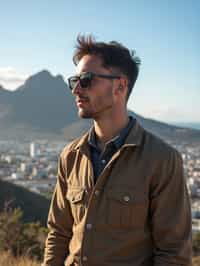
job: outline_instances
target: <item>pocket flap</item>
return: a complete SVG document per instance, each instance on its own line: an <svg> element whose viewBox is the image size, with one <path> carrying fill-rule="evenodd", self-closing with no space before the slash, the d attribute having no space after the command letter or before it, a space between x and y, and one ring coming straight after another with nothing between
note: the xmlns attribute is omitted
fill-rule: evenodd
<svg viewBox="0 0 200 266"><path fill-rule="evenodd" d="M110 189L109 191L108 189L107 197L110 199L114 200L119 201L124 204L128 204L133 203L135 202L134 193L129 192L131 191L126 191L124 190L122 191L114 189Z"/></svg>
<svg viewBox="0 0 200 266"><path fill-rule="evenodd" d="M107 190L107 198L118 201L124 204L129 204L138 203L146 201L146 199L145 195L140 192L141 193L134 191L136 190L132 190L129 188L111 188Z"/></svg>
<svg viewBox="0 0 200 266"><path fill-rule="evenodd" d="M66 196L68 200L72 203L76 203L82 200L84 196L84 189L76 188L72 188L68 189Z"/></svg>

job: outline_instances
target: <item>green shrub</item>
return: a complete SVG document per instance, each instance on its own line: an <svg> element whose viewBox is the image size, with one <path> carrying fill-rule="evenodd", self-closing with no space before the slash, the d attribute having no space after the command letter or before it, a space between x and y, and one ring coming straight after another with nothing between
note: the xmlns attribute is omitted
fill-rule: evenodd
<svg viewBox="0 0 200 266"><path fill-rule="evenodd" d="M0 251L8 251L14 256L19 256L24 255L41 261L43 254L44 250L44 246L47 233L47 229L42 227L39 222L27 223L22 222L23 213L20 208L10 209L6 208L3 212L0 213Z"/></svg>
<svg viewBox="0 0 200 266"><path fill-rule="evenodd" d="M200 232L197 233L193 235L193 252L195 256L200 255Z"/></svg>

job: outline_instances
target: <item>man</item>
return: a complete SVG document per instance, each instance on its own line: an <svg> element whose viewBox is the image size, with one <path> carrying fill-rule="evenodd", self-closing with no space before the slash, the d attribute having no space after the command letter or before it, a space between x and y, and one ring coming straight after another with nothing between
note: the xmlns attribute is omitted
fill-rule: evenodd
<svg viewBox="0 0 200 266"><path fill-rule="evenodd" d="M95 266L111 266L118 265L122 266L179 265L191 265L191 219L190 204L183 172L181 155L173 148L154 135L145 130L134 117L129 117L127 111L127 101L138 75L139 61L129 50L117 42L103 43L97 42L90 36L78 36L78 43L73 59L76 66L76 75L69 78L69 86L76 99L79 116L83 118L92 118L94 122L93 127L86 134L63 149L59 159L57 184L52 199L48 220L49 233L46 243L44 266L80 265Z"/></svg>

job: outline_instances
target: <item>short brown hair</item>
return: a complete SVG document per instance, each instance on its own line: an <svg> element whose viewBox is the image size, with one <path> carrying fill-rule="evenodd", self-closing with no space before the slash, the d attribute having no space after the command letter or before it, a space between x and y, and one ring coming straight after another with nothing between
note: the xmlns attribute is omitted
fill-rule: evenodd
<svg viewBox="0 0 200 266"><path fill-rule="evenodd" d="M112 67L117 69L128 78L128 92L127 99L128 99L136 81L138 76L139 70L139 66L141 62L139 58L135 56L135 51L130 51L124 46L118 42L112 41L108 43L100 42L96 42L93 36L91 35L86 36L82 35L78 35L77 39L77 43L73 59L74 64L77 65L83 56L87 54L100 56L103 62L103 67Z"/></svg>

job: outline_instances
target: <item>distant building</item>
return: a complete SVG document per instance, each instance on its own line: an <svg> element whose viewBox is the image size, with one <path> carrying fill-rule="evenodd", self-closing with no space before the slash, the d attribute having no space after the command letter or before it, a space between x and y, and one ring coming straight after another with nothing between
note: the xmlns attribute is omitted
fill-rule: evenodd
<svg viewBox="0 0 200 266"><path fill-rule="evenodd" d="M12 173L11 178L15 180L22 179L23 177L20 173L16 172L17 173Z"/></svg>
<svg viewBox="0 0 200 266"><path fill-rule="evenodd" d="M30 174L32 170L32 164L28 163L21 163L20 168L20 169L23 173L27 173Z"/></svg>
<svg viewBox="0 0 200 266"><path fill-rule="evenodd" d="M40 154L40 150L38 145L34 142L33 142L31 143L30 144L30 156L31 158L35 158Z"/></svg>
<svg viewBox="0 0 200 266"><path fill-rule="evenodd" d="M192 219L192 233L194 234L200 231L200 220L198 219Z"/></svg>
<svg viewBox="0 0 200 266"><path fill-rule="evenodd" d="M10 155L6 155L4 158L4 159L7 163L11 164L12 160L12 157Z"/></svg>
<svg viewBox="0 0 200 266"><path fill-rule="evenodd" d="M48 174L46 170L44 169L39 169L35 167L33 167L32 174L32 178L47 178L48 176Z"/></svg>

